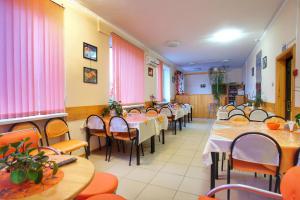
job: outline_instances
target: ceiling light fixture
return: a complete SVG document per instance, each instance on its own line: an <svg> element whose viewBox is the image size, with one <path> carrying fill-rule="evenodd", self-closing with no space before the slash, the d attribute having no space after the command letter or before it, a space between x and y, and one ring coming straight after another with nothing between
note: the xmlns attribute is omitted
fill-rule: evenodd
<svg viewBox="0 0 300 200"><path fill-rule="evenodd" d="M212 35L213 36L209 38L210 41L215 42L226 43L234 41L239 39L243 37L243 34L241 30L237 29L236 29L230 28L232 29L224 29L217 32Z"/></svg>
<svg viewBox="0 0 300 200"><path fill-rule="evenodd" d="M166 46L172 48L178 47L181 43L180 41L176 40L168 40L170 41L166 41Z"/></svg>

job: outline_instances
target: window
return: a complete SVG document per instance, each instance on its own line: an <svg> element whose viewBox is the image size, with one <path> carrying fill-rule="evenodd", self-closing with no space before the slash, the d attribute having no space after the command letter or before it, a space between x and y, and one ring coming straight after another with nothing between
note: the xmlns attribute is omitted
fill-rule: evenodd
<svg viewBox="0 0 300 200"><path fill-rule="evenodd" d="M168 66L164 65L163 68L163 100L167 102L170 102L170 88L171 90L170 85L170 68Z"/></svg>
<svg viewBox="0 0 300 200"><path fill-rule="evenodd" d="M144 102L144 51L133 45L125 40L119 36L113 33L112 36L112 50L111 54L112 60L112 69L111 73L113 74L112 79L113 79L112 84L113 84L112 91L115 100L120 101L124 104L133 103L140 103Z"/></svg>
<svg viewBox="0 0 300 200"><path fill-rule="evenodd" d="M0 53L0 119L6 119L31 116L43 114L50 114L64 112L64 72L63 49L63 8L54 3L49 0L40 1L32 0L20 1L0 1L0 22L1 26L0 37L1 44Z"/></svg>

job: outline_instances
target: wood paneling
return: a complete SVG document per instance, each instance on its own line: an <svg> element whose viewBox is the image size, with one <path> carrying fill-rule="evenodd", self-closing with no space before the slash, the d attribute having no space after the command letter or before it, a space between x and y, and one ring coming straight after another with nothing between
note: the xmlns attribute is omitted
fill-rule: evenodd
<svg viewBox="0 0 300 200"><path fill-rule="evenodd" d="M72 107L68 107L67 106L66 111L68 114L67 120L70 121L71 121L86 119L89 115L94 114L99 115L103 112L101 111L107 106L105 105L95 105L91 106L86 106Z"/></svg>
<svg viewBox="0 0 300 200"><path fill-rule="evenodd" d="M204 95L198 94L200 95L177 95L176 97L176 101L180 103L188 103L192 105L193 107L193 117L206 118L214 118L215 116L213 115L209 116L209 110L208 112L209 104L212 103L213 103L214 99L213 100L213 95Z"/></svg>
<svg viewBox="0 0 300 200"><path fill-rule="evenodd" d="M269 112L275 113L275 104L274 103L264 102L262 106L264 110L265 110Z"/></svg>

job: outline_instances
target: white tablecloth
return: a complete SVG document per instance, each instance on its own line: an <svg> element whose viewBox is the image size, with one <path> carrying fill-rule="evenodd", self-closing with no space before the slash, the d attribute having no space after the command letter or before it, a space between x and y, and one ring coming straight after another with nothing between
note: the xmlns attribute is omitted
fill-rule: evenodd
<svg viewBox="0 0 300 200"><path fill-rule="evenodd" d="M174 109L173 108L171 109L174 116L175 116L175 120L179 120L177 119L184 117L185 113L184 109L182 108L180 108Z"/></svg>
<svg viewBox="0 0 300 200"><path fill-rule="evenodd" d="M163 114L159 114L158 116L146 116L150 119L154 119L155 121L155 129L156 127L155 133L156 135L160 135L161 130L167 130L168 128L168 120L167 116Z"/></svg>

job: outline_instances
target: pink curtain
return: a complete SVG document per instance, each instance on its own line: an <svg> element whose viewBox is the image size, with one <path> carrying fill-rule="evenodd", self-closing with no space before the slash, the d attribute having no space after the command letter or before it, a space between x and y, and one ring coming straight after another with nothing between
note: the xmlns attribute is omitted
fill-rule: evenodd
<svg viewBox="0 0 300 200"><path fill-rule="evenodd" d="M163 86L162 80L163 68L163 63L161 60L159 64L157 67L158 72L157 77L157 99L158 101L162 101L163 97L163 92L162 88Z"/></svg>
<svg viewBox="0 0 300 200"><path fill-rule="evenodd" d="M144 51L138 48L125 40L119 36L113 33L112 36L112 46L113 68L113 95L115 100L119 101L123 104L134 103L140 103L144 102L144 73L145 75L144 66Z"/></svg>
<svg viewBox="0 0 300 200"><path fill-rule="evenodd" d="M35 1L37 0L4 0L0 2L0 28L1 26L0 36L1 45L0 52L0 119L23 117L41 114L47 114L60 112L64 112L64 74L63 51L63 9L59 6L49 0Z"/></svg>

